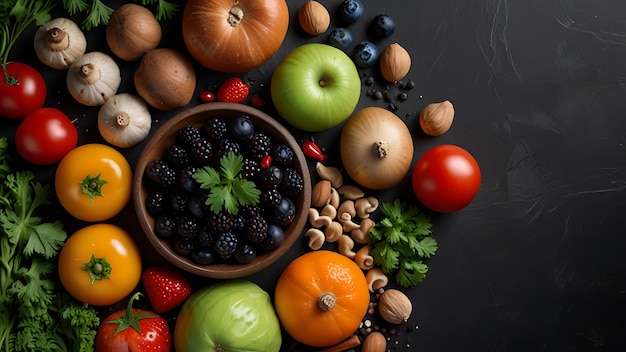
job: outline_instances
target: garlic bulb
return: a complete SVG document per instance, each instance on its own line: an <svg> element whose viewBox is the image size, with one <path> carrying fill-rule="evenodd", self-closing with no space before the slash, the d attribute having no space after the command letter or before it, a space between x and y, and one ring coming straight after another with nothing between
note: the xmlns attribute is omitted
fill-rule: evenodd
<svg viewBox="0 0 626 352"><path fill-rule="evenodd" d="M129 148L143 141L148 135L150 131L152 119L146 103L139 97L135 95L127 93L120 93L107 100L101 107L98 114L98 128L102 137L109 143L120 148Z"/></svg>
<svg viewBox="0 0 626 352"><path fill-rule="evenodd" d="M85 35L76 23L67 18L60 17L51 20L39 28L35 34L34 39L34 46L35 52L40 61L46 65L56 69L64 69L70 66L74 61L85 53L87 44Z"/></svg>
<svg viewBox="0 0 626 352"><path fill-rule="evenodd" d="M121 76L120 69L116 62L108 55L104 53L95 51L86 54L75 60L70 67L67 74L67 87L70 93L76 100L82 104L90 106L100 106L111 97L116 94L121 82Z"/></svg>

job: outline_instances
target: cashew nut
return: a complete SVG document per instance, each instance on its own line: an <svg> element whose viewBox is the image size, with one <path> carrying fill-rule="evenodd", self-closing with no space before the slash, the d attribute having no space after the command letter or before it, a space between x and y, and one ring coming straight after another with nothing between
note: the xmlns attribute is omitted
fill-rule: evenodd
<svg viewBox="0 0 626 352"><path fill-rule="evenodd" d="M353 251L354 246L354 242L350 236L343 234L338 240L338 251L343 255L351 259L355 258L356 254L357 253Z"/></svg>
<svg viewBox="0 0 626 352"><path fill-rule="evenodd" d="M322 209L320 213L321 216L327 216L332 219L334 219L337 215L337 209L330 204L326 204Z"/></svg>
<svg viewBox="0 0 626 352"><path fill-rule="evenodd" d="M355 202L355 206L357 214L361 219L369 218L370 214L374 212L378 208L379 202L375 197L364 197L356 200Z"/></svg>
<svg viewBox="0 0 626 352"><path fill-rule="evenodd" d="M325 241L325 234L320 230L315 228L311 228L306 231L305 236L310 238L308 244L309 248L313 250L317 250L321 248Z"/></svg>
<svg viewBox="0 0 626 352"><path fill-rule="evenodd" d="M316 228L320 228L326 226L327 226L332 222L331 218L327 216L323 216L319 214L318 210L314 208L310 208L308 218L309 222L312 226Z"/></svg>
<svg viewBox="0 0 626 352"><path fill-rule="evenodd" d="M336 188L341 187L343 183L343 177L340 170L337 167L327 166L320 162L316 162L316 172L322 179L330 181L331 185Z"/></svg>
<svg viewBox="0 0 626 352"><path fill-rule="evenodd" d="M346 200L341 203L337 209L338 216L341 218L344 214L347 214L351 217L349 218L353 218L357 215L354 201L350 200Z"/></svg>
<svg viewBox="0 0 626 352"><path fill-rule="evenodd" d="M333 186L331 189L329 204L335 208L338 208L340 203L340 196L336 189Z"/></svg>
<svg viewBox="0 0 626 352"><path fill-rule="evenodd" d="M336 221L333 221L326 227L325 232L325 237L326 241L331 243L334 242L338 241L339 239L343 234L343 229L342 224Z"/></svg>
<svg viewBox="0 0 626 352"><path fill-rule="evenodd" d="M355 186L351 185L343 185L338 189L338 193L345 199L356 200L365 196L364 192L359 188Z"/></svg>
<svg viewBox="0 0 626 352"><path fill-rule="evenodd" d="M312 190L311 197L311 204L317 207L321 207L328 203L330 198L331 190L331 186L330 181L326 180L322 180L315 184Z"/></svg>
<svg viewBox="0 0 626 352"><path fill-rule="evenodd" d="M370 252L371 252L371 245L369 244L364 246L356 252L356 254L353 259L358 265L361 269L365 270L369 270L373 268L375 263L374 264L374 259Z"/></svg>
<svg viewBox="0 0 626 352"><path fill-rule="evenodd" d="M352 230L350 234L354 241L358 243L363 244L370 243L371 239L369 236L369 232L371 228L376 224L371 218L364 218L360 223L359 228Z"/></svg>
<svg viewBox="0 0 626 352"><path fill-rule="evenodd" d="M384 287L388 284L388 278L380 268L375 267L367 271L366 275L366 279L368 286L369 292L374 292Z"/></svg>

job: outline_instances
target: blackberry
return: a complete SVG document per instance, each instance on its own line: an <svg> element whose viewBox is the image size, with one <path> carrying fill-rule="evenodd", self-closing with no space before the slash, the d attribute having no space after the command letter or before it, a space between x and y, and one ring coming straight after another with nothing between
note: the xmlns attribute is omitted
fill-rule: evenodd
<svg viewBox="0 0 626 352"><path fill-rule="evenodd" d="M277 187L281 183L283 178L283 174L282 169L278 166L274 165L270 165L267 169L262 169L260 172L258 177L261 187L267 189Z"/></svg>
<svg viewBox="0 0 626 352"><path fill-rule="evenodd" d="M210 247L214 244L215 237L213 233L207 226L202 226L199 231L196 238L197 243L201 246L206 247Z"/></svg>
<svg viewBox="0 0 626 352"><path fill-rule="evenodd" d="M189 155L188 150L184 147L178 144L174 144L167 148L164 153L164 159L173 166L178 169L185 167L189 162Z"/></svg>
<svg viewBox="0 0 626 352"><path fill-rule="evenodd" d="M170 238L176 234L176 218L170 215L160 214L155 220L155 232L162 237L166 238Z"/></svg>
<svg viewBox="0 0 626 352"><path fill-rule="evenodd" d="M203 265L207 265L211 264L214 260L215 257L213 251L209 248L203 247L199 247L201 248L195 248L191 251L190 256L193 262L197 264Z"/></svg>
<svg viewBox="0 0 626 352"><path fill-rule="evenodd" d="M198 183L193 177L194 173L197 171L197 167L192 165L187 166L182 168L179 172L177 182L177 186L186 191L192 193L197 191L199 187Z"/></svg>
<svg viewBox="0 0 626 352"><path fill-rule="evenodd" d="M192 142L202 137L200 130L196 127L192 125L186 125L180 129L177 133L176 137L178 142L186 146L191 146Z"/></svg>
<svg viewBox="0 0 626 352"><path fill-rule="evenodd" d="M280 202L278 206L272 211L271 216L272 221L276 224L282 226L286 226L293 222L295 215L296 211L295 206L289 198L283 197Z"/></svg>
<svg viewBox="0 0 626 352"><path fill-rule="evenodd" d="M200 225L198 221L195 217L188 215L184 215L177 221L177 231L180 236L186 239L191 239L195 238L200 230Z"/></svg>
<svg viewBox="0 0 626 352"><path fill-rule="evenodd" d="M232 228L232 230L236 232L240 232L244 230L246 226L247 221L243 214L237 214L234 218Z"/></svg>
<svg viewBox="0 0 626 352"><path fill-rule="evenodd" d="M204 124L202 130L206 134L209 141L215 143L220 141L226 136L227 130L227 124L222 119L218 118L212 118Z"/></svg>
<svg viewBox="0 0 626 352"><path fill-rule="evenodd" d="M213 147L211 143L205 138L198 138L192 142L190 148L193 159L200 163L204 165L208 164L211 160L213 156Z"/></svg>
<svg viewBox="0 0 626 352"><path fill-rule="evenodd" d="M247 238L253 243L259 243L263 241L267 237L268 224L266 220L263 216L259 215L255 215L248 220L245 229Z"/></svg>
<svg viewBox="0 0 626 352"><path fill-rule="evenodd" d="M270 137L263 133L259 132L254 133L248 144L248 152L247 154L250 158L258 160L262 159L265 155L269 155L271 142Z"/></svg>
<svg viewBox="0 0 626 352"><path fill-rule="evenodd" d="M216 254L225 260L228 260L236 250L238 243L238 237L232 232L228 231L226 232L222 232L218 234L214 243L213 248Z"/></svg>
<svg viewBox="0 0 626 352"><path fill-rule="evenodd" d="M186 256L190 254L192 251L194 247L194 242L191 240L179 237L174 240L173 245L174 243L174 251L178 254L182 256Z"/></svg>
<svg viewBox="0 0 626 352"><path fill-rule="evenodd" d="M275 187L270 189L266 189L261 192L260 199L260 204L264 209L269 210L276 208L280 202L282 197L279 191Z"/></svg>
<svg viewBox="0 0 626 352"><path fill-rule="evenodd" d="M288 146L283 144L279 144L271 147L270 150L270 156L272 157L272 161L283 167L290 167L293 163L294 157L294 153L292 149Z"/></svg>
<svg viewBox="0 0 626 352"><path fill-rule="evenodd" d="M259 244L260 248L266 251L272 250L281 245L284 241L284 231L282 227L273 224L268 226L267 236L265 240Z"/></svg>
<svg viewBox="0 0 626 352"><path fill-rule="evenodd" d="M254 134L254 126L252 122L249 117L244 115L240 115L235 118L231 121L229 126L231 134L235 140L243 142L251 139Z"/></svg>
<svg viewBox="0 0 626 352"><path fill-rule="evenodd" d="M222 211L217 213L210 212L208 217L207 222L213 232L225 232L230 230L233 225L234 220L234 216L226 211Z"/></svg>
<svg viewBox="0 0 626 352"><path fill-rule="evenodd" d="M242 214L246 219L251 217L255 215L261 214L262 210L260 206L258 205L253 205L247 204L240 207L240 214Z"/></svg>
<svg viewBox="0 0 626 352"><path fill-rule="evenodd" d="M261 170L259 162L247 157L243 157L243 164L240 173L243 179L250 180L252 181L260 171Z"/></svg>
<svg viewBox="0 0 626 352"><path fill-rule="evenodd" d="M216 159L218 160L225 156L230 152L232 152L236 155L241 155L241 146L235 141L231 139L227 138L224 138L220 143L215 154Z"/></svg>
<svg viewBox="0 0 626 352"><path fill-rule="evenodd" d="M171 207L174 211L179 212L186 212L188 208L189 198L189 194L183 191L174 191L170 196L170 201Z"/></svg>
<svg viewBox="0 0 626 352"><path fill-rule="evenodd" d="M168 164L164 161L160 159L155 159L150 161L146 167L145 171L145 175L148 179L152 181L159 187L163 189L168 189L175 183L176 175L174 169Z"/></svg>
<svg viewBox="0 0 626 352"><path fill-rule="evenodd" d="M291 168L285 168L283 171L283 178L281 183L280 188L285 195L290 196L294 196L301 192L304 186L303 184L303 180L300 174L295 170Z"/></svg>
<svg viewBox="0 0 626 352"><path fill-rule="evenodd" d="M154 216L161 214L164 210L166 206L165 205L166 200L164 194L158 191L152 191L147 195L145 203L146 209L148 213Z"/></svg>
<svg viewBox="0 0 626 352"><path fill-rule="evenodd" d="M237 247L236 251L234 253L234 258L238 263L243 264L248 264L252 262L256 258L257 254L256 249L251 245L246 243L241 245Z"/></svg>

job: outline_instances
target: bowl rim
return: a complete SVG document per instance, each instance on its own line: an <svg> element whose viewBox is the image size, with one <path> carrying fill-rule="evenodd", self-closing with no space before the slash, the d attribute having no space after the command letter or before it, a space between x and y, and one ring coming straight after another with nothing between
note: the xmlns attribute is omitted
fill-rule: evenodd
<svg viewBox="0 0 626 352"><path fill-rule="evenodd" d="M241 278L258 272L270 266L286 253L302 235L307 220L311 197L311 177L306 158L291 132L277 120L261 110L244 104L221 102L212 102L198 105L180 112L163 123L148 140L139 156L133 177L133 202L137 218L143 233L155 250L167 261L179 268L189 273L208 278L220 279ZM249 115L266 123L285 139L284 143L291 146L295 156L294 160L296 169L300 171L303 181L303 189L301 194L303 206L299 213L289 227L295 233L289 236L285 236L284 242L276 248L260 255L253 261L248 264L223 263L204 265L197 264L173 251L168 239L162 239L155 233L149 223L153 217L145 209L145 200L147 196L146 186L144 182L144 171L149 161L148 156L149 151L162 142L162 138L171 128L185 120L200 114L208 114L224 110L239 114Z"/></svg>

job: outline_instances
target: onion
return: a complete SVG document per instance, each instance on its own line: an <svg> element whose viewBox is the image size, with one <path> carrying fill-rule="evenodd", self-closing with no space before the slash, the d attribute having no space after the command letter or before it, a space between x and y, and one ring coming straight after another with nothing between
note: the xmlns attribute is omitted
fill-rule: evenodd
<svg viewBox="0 0 626 352"><path fill-rule="evenodd" d="M130 3L120 6L111 16L109 22L106 28L106 40L109 47L114 54L121 59L127 61L134 61L138 60L147 52L157 47L160 42L162 35L161 27L152 12L146 8L140 5Z"/></svg>
<svg viewBox="0 0 626 352"><path fill-rule="evenodd" d="M379 107L367 107L354 113L346 122L342 130L340 140L340 152L344 168L350 177L360 185L370 189L379 190L391 188L400 182L407 174L411 165L414 152L412 136L405 123L390 111Z"/></svg>
<svg viewBox="0 0 626 352"><path fill-rule="evenodd" d="M192 99L196 86L196 75L192 63L189 58L181 52L174 49L166 48L158 48L150 51L143 56L140 62L139 66L134 75L134 82L137 92L148 104L157 109L166 111L182 107L188 104Z"/></svg>

